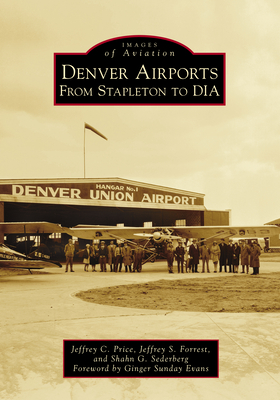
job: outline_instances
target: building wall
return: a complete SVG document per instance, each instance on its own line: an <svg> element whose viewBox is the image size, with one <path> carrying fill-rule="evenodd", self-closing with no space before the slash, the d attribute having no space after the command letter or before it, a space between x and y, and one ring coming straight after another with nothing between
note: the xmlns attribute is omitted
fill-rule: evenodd
<svg viewBox="0 0 280 400"><path fill-rule="evenodd" d="M187 225L195 225L199 226L203 224L203 211L185 210L172 210L133 208L100 207L86 206L75 206L25 203L5 203L5 207L4 216L5 222L41 222L43 221L57 223L63 226L71 227L79 224L100 225L115 225L122 223L126 226L143 226L143 222L152 222L153 226L171 226L175 225L175 221L185 219Z"/></svg>
<svg viewBox="0 0 280 400"><path fill-rule="evenodd" d="M4 222L5 221L4 218L4 202L0 202L0 222ZM0 243L4 243L4 233L0 232Z"/></svg>
<svg viewBox="0 0 280 400"><path fill-rule="evenodd" d="M210 211L206 210L208 211L204 211L204 218L203 225L206 226L228 226L229 224L230 215L229 211Z"/></svg>

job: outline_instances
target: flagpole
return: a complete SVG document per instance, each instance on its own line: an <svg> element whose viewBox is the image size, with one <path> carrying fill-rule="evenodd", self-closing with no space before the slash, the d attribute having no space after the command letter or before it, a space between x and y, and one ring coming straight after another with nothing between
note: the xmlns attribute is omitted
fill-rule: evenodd
<svg viewBox="0 0 280 400"><path fill-rule="evenodd" d="M86 172L85 157L85 123L84 125L84 179L86 176Z"/></svg>

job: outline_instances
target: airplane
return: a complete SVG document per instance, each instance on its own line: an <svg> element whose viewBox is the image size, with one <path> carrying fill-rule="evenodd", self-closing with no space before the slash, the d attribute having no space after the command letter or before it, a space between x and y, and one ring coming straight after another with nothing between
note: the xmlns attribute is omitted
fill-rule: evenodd
<svg viewBox="0 0 280 400"><path fill-rule="evenodd" d="M26 255L11 248L0 242L0 268L6 268L27 269L31 274L31 270L36 269L42 269L46 267L57 267L61 268L63 266L58 262L50 259L50 256L42 251L35 251L28 255ZM30 225L27 223L0 223L0 233L5 234L17 233L26 235L32 233L34 234L40 229L41 223L31 223ZM47 232L51 234L49 225L43 222L43 226L47 227ZM52 226L51 230L55 230L56 226Z"/></svg>
<svg viewBox="0 0 280 400"><path fill-rule="evenodd" d="M54 266L61 267L63 266L59 263L51 260L45 255L41 253L34 253L33 257L27 256L10 248L4 244L0 244L0 268L9 268L24 269L28 269L31 274L31 269L42 269L46 267L50 267Z"/></svg>
<svg viewBox="0 0 280 400"><path fill-rule="evenodd" d="M65 233L71 236L75 236L79 238L91 240L97 239L102 240L113 240L127 241L135 246L135 240L146 239L146 243L141 247L150 255L142 262L145 263L149 261L154 262L157 256L165 258L165 246L168 241L177 242L183 239L186 241L186 249L192 244L188 244L189 239L197 239L198 243L205 242L211 242L235 238L242 239L256 237L262 238L274 236L280 234L280 228L277 226L240 226L236 227L230 226L179 226L157 227L121 227L111 226L89 225L78 225L71 228L63 228Z"/></svg>
<svg viewBox="0 0 280 400"><path fill-rule="evenodd" d="M72 227L63 227L59 224L46 222L0 222L0 233L5 234L13 233L16 234L38 234L65 233L71 236L89 240L118 240L122 241L127 240L134 244L134 241L146 239L146 244L142 247L148 252L154 254L163 253L163 247L167 241L180 240L185 239L187 243L189 239L197 238L201 242L208 242L232 238L269 237L279 235L280 231L280 227L273 225L251 226L180 226L154 227L139 227L88 225L79 225ZM155 251L149 250L147 243L152 243L155 247Z"/></svg>
<svg viewBox="0 0 280 400"><path fill-rule="evenodd" d="M90 225L77 225L77 226L69 228L62 227L63 232L73 236L89 240L100 239L106 240L111 239L122 239L120 240L143 238L152 238L155 243L161 243L167 240L179 239L203 239L205 241L218 240L232 238L236 237L240 238L253 237L269 237L277 235L280 233L280 227L272 225L258 226L252 226L248 227L244 226L235 227L231 226L180 226L158 227L128 227L124 226L120 227L112 226Z"/></svg>

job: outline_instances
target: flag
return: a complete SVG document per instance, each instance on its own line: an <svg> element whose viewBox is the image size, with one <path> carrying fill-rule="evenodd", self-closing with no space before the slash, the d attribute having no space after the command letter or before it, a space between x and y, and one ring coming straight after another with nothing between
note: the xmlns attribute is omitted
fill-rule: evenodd
<svg viewBox="0 0 280 400"><path fill-rule="evenodd" d="M106 140L108 140L106 137L97 130L88 124L86 122L84 125L85 130L86 129L88 129L92 131Z"/></svg>

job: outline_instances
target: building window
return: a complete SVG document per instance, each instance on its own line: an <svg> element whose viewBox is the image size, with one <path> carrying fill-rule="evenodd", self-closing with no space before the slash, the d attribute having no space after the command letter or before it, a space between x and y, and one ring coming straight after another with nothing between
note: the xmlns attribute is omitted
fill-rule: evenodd
<svg viewBox="0 0 280 400"><path fill-rule="evenodd" d="M186 226L186 220L184 219L180 220L176 220L175 223L176 226Z"/></svg>
<svg viewBox="0 0 280 400"><path fill-rule="evenodd" d="M61 237L61 233L53 233L48 237L51 239L60 239Z"/></svg>
<svg viewBox="0 0 280 400"><path fill-rule="evenodd" d="M147 222L144 222L143 227L152 227L153 226L153 222L151 221Z"/></svg>

